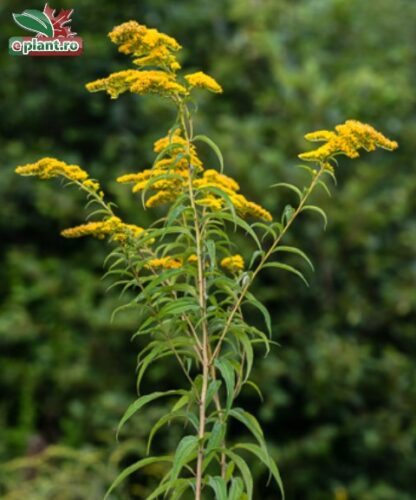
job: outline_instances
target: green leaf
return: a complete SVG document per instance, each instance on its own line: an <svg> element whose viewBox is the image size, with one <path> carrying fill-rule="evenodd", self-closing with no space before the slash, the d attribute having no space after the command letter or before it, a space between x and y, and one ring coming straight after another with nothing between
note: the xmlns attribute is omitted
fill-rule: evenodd
<svg viewBox="0 0 416 500"><path fill-rule="evenodd" d="M227 411L231 408L234 396L235 380L235 373L233 368L230 362L226 359L215 359L215 365L218 369L220 371L221 375L225 382L227 393L227 403L226 407Z"/></svg>
<svg viewBox="0 0 416 500"><path fill-rule="evenodd" d="M167 456L161 456L159 457L149 457L141 460L123 470L115 480L110 487L106 493L104 500L106 500L114 489L130 475L142 468L157 462L171 462L173 457Z"/></svg>
<svg viewBox="0 0 416 500"><path fill-rule="evenodd" d="M254 354L252 344L248 336L241 328L237 327L233 333L240 343L244 351L246 358L247 367L246 368L246 373L243 381L247 381L250 375L253 366Z"/></svg>
<svg viewBox="0 0 416 500"><path fill-rule="evenodd" d="M329 197L332 197L332 194L327 185L324 181L320 180L318 182L319 187L320 185Z"/></svg>
<svg viewBox="0 0 416 500"><path fill-rule="evenodd" d="M181 478L174 481L170 481L160 485L154 490L150 496L146 497L146 500L155 500L170 489L175 488L180 488L184 486L188 486L192 483L193 479L187 479Z"/></svg>
<svg viewBox="0 0 416 500"><path fill-rule="evenodd" d="M230 460L232 460L240 471L247 491L248 500L252 500L253 490L253 481L252 477L251 472L246 462L238 455L232 451L227 449L222 450Z"/></svg>
<svg viewBox="0 0 416 500"><path fill-rule="evenodd" d="M262 448L257 445L248 443L246 444L238 444L234 446L234 449L244 449L252 453L258 458L266 465L270 472L273 476L280 489L283 500L285 499L285 496L283 484L280 473L276 464L267 452Z"/></svg>
<svg viewBox="0 0 416 500"><path fill-rule="evenodd" d="M229 492L228 500L241 500L241 496L243 492L244 488L244 484L241 479L242 478L236 477L231 479L232 480Z"/></svg>
<svg viewBox="0 0 416 500"><path fill-rule="evenodd" d="M224 168L224 163L222 154L219 148L215 142L211 139L205 135L198 135L193 138L193 142L198 141L204 142L209 145L216 155L219 161L220 165L220 171L223 172Z"/></svg>
<svg viewBox="0 0 416 500"><path fill-rule="evenodd" d="M247 385L251 387L255 390L258 395L260 400L263 402L264 400L262 393L260 389L256 383L251 380L246 380L243 385Z"/></svg>
<svg viewBox="0 0 416 500"><path fill-rule="evenodd" d="M323 218L324 224L324 229L326 229L328 220L327 217L326 212L325 214L324 210L319 207L312 205L306 205L302 208L301 212L306 211L313 211L319 214Z"/></svg>
<svg viewBox="0 0 416 500"><path fill-rule="evenodd" d="M183 467L190 461L195 458L198 447L198 437L194 435L192 436L186 436L182 438L177 447L173 460L173 464L171 474L171 481L175 481L178 477Z"/></svg>
<svg viewBox="0 0 416 500"><path fill-rule="evenodd" d="M270 314L266 307L259 301L255 298L255 297L251 292L247 292L246 295L246 301L258 309L262 314L264 318L269 334L271 335L272 331L271 318ZM268 266L268 264L265 264L264 267Z"/></svg>
<svg viewBox="0 0 416 500"><path fill-rule="evenodd" d="M216 450L221 447L225 434L225 424L217 420L214 425L211 432L207 445L206 450L206 457L211 453L211 451Z"/></svg>
<svg viewBox="0 0 416 500"><path fill-rule="evenodd" d="M186 390L170 390L163 392L156 392L140 397L134 402L129 406L119 423L117 430L117 438L122 428L127 421L138 411L143 407L150 402L159 398L164 397L178 395L182 395L186 394Z"/></svg>
<svg viewBox="0 0 416 500"><path fill-rule="evenodd" d="M299 200L302 200L302 193L299 188L294 185L287 183L278 183L270 186L270 187L274 188L276 187L278 188L283 187L288 189L296 193L299 198Z"/></svg>
<svg viewBox="0 0 416 500"><path fill-rule="evenodd" d="M208 485L212 488L215 494L215 499L218 500L227 500L227 490L225 481L222 477L218 476L214 476L216 477L209 477L208 481Z"/></svg>
<svg viewBox="0 0 416 500"><path fill-rule="evenodd" d="M209 384L207 391L206 398L206 406L208 406L212 400L215 394L217 394L221 386L221 381L219 380L212 380Z"/></svg>
<svg viewBox="0 0 416 500"><path fill-rule="evenodd" d="M241 408L234 408L229 411L229 415L238 420L246 427L255 438L262 447L265 448L265 444L264 435L260 425L257 420L253 415L246 411Z"/></svg>
<svg viewBox="0 0 416 500"><path fill-rule="evenodd" d="M273 251L276 252L284 252L296 254L302 257L308 264L311 268L314 271L314 267L312 262L306 254L306 253L296 247L288 246L279 246Z"/></svg>
<svg viewBox="0 0 416 500"><path fill-rule="evenodd" d="M295 211L295 209L289 204L287 205L286 205L283 211L281 219L283 225L286 225L292 217Z"/></svg>
<svg viewBox="0 0 416 500"><path fill-rule="evenodd" d="M149 454L153 439L155 436L156 432L160 429L165 425L175 418L186 417L186 413L182 412L170 412L163 416L159 418L159 419L155 424L150 431L149 437L147 441L146 452L147 456Z"/></svg>
<svg viewBox="0 0 416 500"><path fill-rule="evenodd" d="M297 276L309 287L309 283L308 282L301 272L292 266L283 263L277 262L269 262L264 265L264 268L275 268L285 270L294 274Z"/></svg>
<svg viewBox="0 0 416 500"><path fill-rule="evenodd" d="M54 33L54 29L52 24L48 16L41 11L33 9L29 9L20 14L13 14L14 21L20 26L25 29L37 33L41 33L48 37L53 37Z"/></svg>

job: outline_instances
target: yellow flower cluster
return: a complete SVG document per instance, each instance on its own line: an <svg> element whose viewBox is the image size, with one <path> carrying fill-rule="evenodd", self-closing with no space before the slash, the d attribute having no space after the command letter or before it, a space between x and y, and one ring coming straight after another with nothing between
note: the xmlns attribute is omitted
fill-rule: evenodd
<svg viewBox="0 0 416 500"><path fill-rule="evenodd" d="M181 49L180 45L174 38L159 32L155 29L148 29L145 25L141 25L135 21L130 21L114 28L109 34L111 41L119 46L119 51L125 54L137 57L134 61L135 65L146 66L152 65L161 67L166 66L173 72L181 68L173 53Z"/></svg>
<svg viewBox="0 0 416 500"><path fill-rule="evenodd" d="M225 258L221 260L221 266L227 270L233 273L235 273L244 269L244 260L242 256L238 254Z"/></svg>
<svg viewBox="0 0 416 500"><path fill-rule="evenodd" d="M217 93L223 92L221 86L210 76L202 72L193 73L185 76L187 85L178 82L176 73L181 67L174 53L182 48L175 39L155 29L148 28L134 21L129 21L114 28L109 34L111 41L119 46L119 51L125 54L134 56L133 62L140 70L126 70L113 73L107 77L88 83L85 87L91 92L105 91L114 99L124 92L130 92L138 94L156 94L176 100L180 97L188 95L190 90L196 86Z"/></svg>
<svg viewBox="0 0 416 500"><path fill-rule="evenodd" d="M146 94L158 94L164 96L172 96L176 94L186 95L188 92L186 88L177 82L174 75L160 70L125 70L111 74L106 78L101 79L91 82L86 85L87 90L91 92L106 91L112 99L116 99L121 94L127 91L141 95Z"/></svg>
<svg viewBox="0 0 416 500"><path fill-rule="evenodd" d="M152 259L147 263L147 266L153 269L176 269L182 267L182 262L180 259L176 259L168 256L169 257L167 257Z"/></svg>
<svg viewBox="0 0 416 500"><path fill-rule="evenodd" d="M171 54L170 50L164 46L159 46L149 51L148 54L137 58L133 60L134 64L140 67L152 66L156 66L160 67L167 66L170 70L175 71L179 70L181 67L175 56Z"/></svg>
<svg viewBox="0 0 416 500"><path fill-rule="evenodd" d="M103 221L92 222L64 230L60 233L67 238L77 238L87 236L93 236L99 239L103 239L108 236L111 236L114 240L122 243L126 241L130 235L134 238L139 236L143 232L143 228L130 224L123 223L120 218L113 216Z"/></svg>
<svg viewBox="0 0 416 500"><path fill-rule="evenodd" d="M397 142L390 140L371 126L355 120L348 120L343 124L336 126L334 131L322 130L306 134L305 138L310 141L323 141L325 144L314 150L300 154L299 157L304 160L309 161L325 162L336 155L343 154L350 158L357 158L359 155L359 150L374 151L377 146L391 151L398 147Z"/></svg>
<svg viewBox="0 0 416 500"><path fill-rule="evenodd" d="M223 91L222 87L218 83L214 78L208 75L201 71L191 74L185 76L185 80L188 82L191 87L196 87L203 88L212 92L217 93L222 93Z"/></svg>
<svg viewBox="0 0 416 500"><path fill-rule="evenodd" d="M228 195L236 210L242 217L257 217L268 221L272 221L272 215L265 209L261 206L255 203L250 201L243 195L238 192L240 188L237 182L233 179L220 173L215 170L206 170L201 178L193 182L195 188L204 189L212 187L218 188ZM203 204L211 207L215 209L221 208L224 204L224 200L220 197L210 193L198 201L199 204Z"/></svg>
<svg viewBox="0 0 416 500"><path fill-rule="evenodd" d="M178 155L187 153L186 148L186 140L180 136L180 132L178 128L173 134L162 138L156 141L154 145L154 152L159 153L169 146L170 148L164 157L155 163L153 168L144 170L138 173L123 175L116 180L121 183L134 183L132 190L135 193L141 192L148 187L150 192L155 192L146 200L146 207L150 208L174 201L183 190L185 189L189 175L189 164L190 162L195 170L202 170L203 164L197 155L196 148L192 145L190 148L190 161L184 156L178 159Z"/></svg>
<svg viewBox="0 0 416 500"><path fill-rule="evenodd" d="M23 176L36 176L43 180L61 176L74 181L86 181L89 174L77 165L69 165L62 161L60 161L54 158L50 158L46 157L34 163L22 166L18 166L15 170L16 173Z"/></svg>
<svg viewBox="0 0 416 500"><path fill-rule="evenodd" d="M180 130L176 129L174 133L155 142L154 147L155 152L159 153L169 146L169 151L165 157L157 162L152 169L146 169L139 173L123 175L116 180L121 183L134 183L132 190L135 193L143 191L147 187L156 192L146 200L146 207L150 208L174 201L180 193L187 189L190 174L189 161L186 156L179 157L187 153L186 148L187 142L180 134ZM239 214L244 217L257 217L271 222L272 216L268 211L259 205L250 201L237 191L241 188L235 180L212 169L204 171L202 163L197 154L195 146L190 144L190 161L194 172L199 173L203 172L201 177L192 180L193 189L200 190L200 196L197 196L196 203L218 211L223 208L225 204L223 198L209 191L209 188L218 188L228 196Z"/></svg>

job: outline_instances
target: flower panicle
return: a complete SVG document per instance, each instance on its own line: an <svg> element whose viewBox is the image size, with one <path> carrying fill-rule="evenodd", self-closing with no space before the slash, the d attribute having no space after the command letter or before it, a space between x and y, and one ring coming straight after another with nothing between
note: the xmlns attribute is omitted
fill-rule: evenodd
<svg viewBox="0 0 416 500"><path fill-rule="evenodd" d="M66 163L55 158L46 157L36 162L16 167L15 171L18 175L27 176L36 176L40 179L45 180L61 176L73 181L77 181L82 182L87 180L89 176L87 172L77 165L69 165Z"/></svg>
<svg viewBox="0 0 416 500"><path fill-rule="evenodd" d="M110 237L115 241L122 243L126 242L129 236L133 238L137 238L143 233L144 229L141 227L131 224L127 224L121 221L121 219L115 216L112 216L103 221L91 222L63 230L60 234L66 238L78 238L88 236L92 236L99 239L105 239L106 237Z"/></svg>
<svg viewBox="0 0 416 500"><path fill-rule="evenodd" d="M170 257L170 256L165 257L150 259L146 265L148 268L153 269L177 269L182 267L183 265L182 259Z"/></svg>
<svg viewBox="0 0 416 500"><path fill-rule="evenodd" d="M185 75L185 79L191 87L197 87L205 89L210 91L214 93L222 93L223 90L220 84L212 77L201 71L191 74Z"/></svg>
<svg viewBox="0 0 416 500"><path fill-rule="evenodd" d="M86 86L87 90L91 92L105 91L112 99L116 99L125 92L129 92L141 95L150 94L157 94L166 97L171 97L179 94L184 96L188 94L188 90L184 86L177 82L174 76L162 70L125 70L110 74L108 77L99 79L89 83Z"/></svg>
<svg viewBox="0 0 416 500"><path fill-rule="evenodd" d="M191 90L198 87L217 93L222 93L222 88L214 78L201 71L185 75L183 84L179 82L177 72L182 68L175 55L182 47L174 38L153 28L149 28L135 21L129 21L114 28L109 34L110 40L117 45L120 52L134 57L133 64L139 69L130 69L112 73L107 77L98 79L86 84L87 90L91 92L105 91L113 99L117 99L122 93L129 92L141 95L150 94L155 94L175 100L188 96Z"/></svg>
<svg viewBox="0 0 416 500"><path fill-rule="evenodd" d="M347 120L344 124L336 125L335 131L321 130L309 133L305 135L305 139L314 142L324 142L326 143L314 150L299 154L299 156L302 160L319 162L324 164L337 155L342 154L352 159L359 158L359 150L363 149L369 152L373 151L378 147L391 151L398 149L398 143L389 139L370 125L354 120Z"/></svg>

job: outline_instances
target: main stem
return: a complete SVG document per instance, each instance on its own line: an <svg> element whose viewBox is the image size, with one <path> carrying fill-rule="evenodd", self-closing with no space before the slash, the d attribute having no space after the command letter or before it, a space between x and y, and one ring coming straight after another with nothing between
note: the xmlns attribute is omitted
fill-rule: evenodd
<svg viewBox="0 0 416 500"><path fill-rule="evenodd" d="M202 237L200 223L194 195L192 180L192 171L188 178L188 185L190 201L194 216L194 223L198 276L197 278L199 303L202 317L201 327L202 331L201 353L202 361L202 383L199 401L199 417L198 438L199 442L196 469L196 479L195 500L202 500L203 476L204 441L206 422L206 402L210 371L210 348L208 334L208 327L206 319L206 289L204 271L204 262L202 244ZM180 112L181 120L185 137L187 141L187 150L189 161L191 156L190 145L191 138L189 134L185 112L185 108L181 105Z"/></svg>

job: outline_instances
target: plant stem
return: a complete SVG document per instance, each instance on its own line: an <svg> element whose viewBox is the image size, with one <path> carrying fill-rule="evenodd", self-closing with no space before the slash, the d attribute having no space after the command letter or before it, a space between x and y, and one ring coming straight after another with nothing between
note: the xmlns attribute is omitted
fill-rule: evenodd
<svg viewBox="0 0 416 500"><path fill-rule="evenodd" d="M320 169L316 174L306 192L300 201L298 206L283 229L273 242L269 249L262 258L260 262L251 275L244 286L235 304L232 309L212 355L210 362L216 358L220 352L222 344L236 313L239 309L247 292L257 275L261 270L291 226L294 221L301 211L310 195L317 184L324 170L323 166L321 165Z"/></svg>

